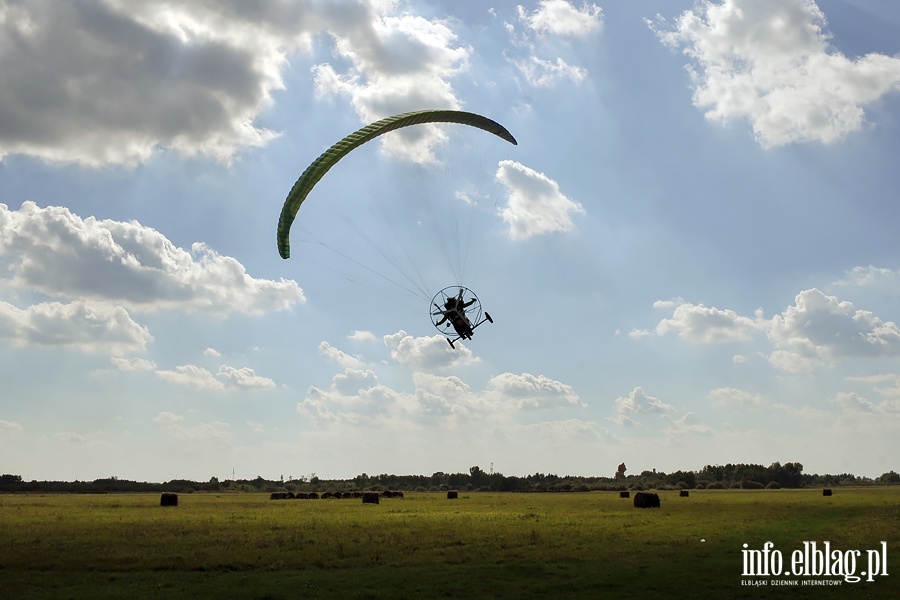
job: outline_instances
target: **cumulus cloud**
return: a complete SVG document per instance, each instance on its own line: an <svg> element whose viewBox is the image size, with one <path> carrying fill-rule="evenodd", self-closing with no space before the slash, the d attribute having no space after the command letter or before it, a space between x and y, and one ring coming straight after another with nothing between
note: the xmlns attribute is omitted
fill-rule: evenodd
<svg viewBox="0 0 900 600"><path fill-rule="evenodd" d="M51 160L72 161L92 166L114 163L131 164L144 160L159 147L168 147L187 155L207 155L227 162L241 147L258 146L273 138L275 133L252 124L254 119L271 101L271 93L283 86L279 73L287 52L309 45L306 24L321 26L313 2L235 3L106 0L92 0L62 4L49 0L37 0L25 3L4 3L0 40L0 154L23 153Z"/></svg>
<svg viewBox="0 0 900 600"><path fill-rule="evenodd" d="M555 61L544 60L534 55L524 60L512 60L513 63L525 77L527 82L534 87L555 87L560 81L567 80L579 83L587 78L587 70L582 67L570 65L564 60L558 56Z"/></svg>
<svg viewBox="0 0 900 600"><path fill-rule="evenodd" d="M148 330L131 319L125 309L101 303L93 304L77 301L66 304L57 302L43 302L21 309L0 300L0 339L6 339L18 346L57 346L68 347L91 353L105 353L117 355L145 349L148 342L153 339Z"/></svg>
<svg viewBox="0 0 900 600"><path fill-rule="evenodd" d="M276 387L275 382L269 378L257 375L253 369L248 367L238 368L222 365L217 372L216 377L223 381L227 386L231 386L242 389L271 389Z"/></svg>
<svg viewBox="0 0 900 600"><path fill-rule="evenodd" d="M257 375L253 369L247 367L237 368L225 365L220 366L215 376L208 370L195 365L188 364L178 366L170 370L159 370L155 372L158 377L168 382L197 389L212 391L220 391L240 389L248 390L259 389L271 389L276 387L275 382L268 378Z"/></svg>
<svg viewBox="0 0 900 600"><path fill-rule="evenodd" d="M335 40L337 53L351 64L347 72L338 72L332 64L318 65L314 70L316 89L320 95L346 95L362 121L367 123L397 113L429 107L457 109L460 105L450 82L455 75L467 68L471 48L455 44L457 37L446 22L409 14L397 16L378 13L374 8L361 3L341 20L330 25L329 32ZM433 147L445 141L446 137L439 126L430 125L398 131L396 135L385 136L381 141L387 153L420 163L434 161Z"/></svg>
<svg viewBox="0 0 900 600"><path fill-rule="evenodd" d="M168 382L197 389L215 391L220 391L225 389L225 384L215 378L211 372L201 367L189 364L174 367L176 369L168 370L160 370L156 371L156 375L160 378Z"/></svg>
<svg viewBox="0 0 900 600"><path fill-rule="evenodd" d="M759 319L761 312L754 318L739 315L734 311L691 304L678 299L674 301L659 301L654 304L655 308L667 309L674 308L672 317L660 321L655 330L659 336L674 333L681 337L710 343L733 342L750 339L760 328Z"/></svg>
<svg viewBox="0 0 900 600"><path fill-rule="evenodd" d="M506 27L512 38L513 46L524 50L528 54L523 56L518 51L506 55L507 60L520 71L529 85L541 88L551 88L565 81L580 83L586 79L587 71L584 67L573 65L563 57L557 56L553 59L542 58L549 52L565 51L568 43L548 43L551 39L557 42L584 37L602 27L602 11L597 5L584 3L581 10L566 0L542 0L534 11L530 12L520 5L517 9L519 21L525 28L520 35L514 23L506 23Z"/></svg>
<svg viewBox="0 0 900 600"><path fill-rule="evenodd" d="M76 444L108 444L108 433L100 432L81 433L70 431L56 433L53 437L56 440L63 443Z"/></svg>
<svg viewBox="0 0 900 600"><path fill-rule="evenodd" d="M685 415L678 419L674 419L668 415L662 415L667 423L666 432L670 435L678 436L688 434L703 434L711 432L710 428L702 423L697 415L688 411Z"/></svg>
<svg viewBox="0 0 900 600"><path fill-rule="evenodd" d="M603 23L602 9L595 4L584 3L580 9L566 0L540 0L537 9L529 13L521 4L517 8L519 18L528 28L540 34L548 34L566 37L581 37L600 29Z"/></svg>
<svg viewBox="0 0 900 600"><path fill-rule="evenodd" d="M783 363L791 358L801 364L829 364L834 361L845 358L891 357L900 354L900 328L893 321L884 322L871 312L855 308L853 304L825 294L817 289L809 289L797 295L793 306L788 307L781 315L776 315L769 324L768 336L778 346L781 353L774 357L775 362Z"/></svg>
<svg viewBox="0 0 900 600"><path fill-rule="evenodd" d="M0 36L0 156L17 153L93 166L140 163L160 149L230 161L242 148L260 146L280 135L255 123L261 112L272 104L273 93L284 87L281 74L291 53L310 51L314 35L329 34L339 60L313 69L318 93L347 95L363 122L423 106L460 107L450 80L466 67L472 49L458 43L448 21L397 12L397 3L378 0L232 2L149 0L137 3L126 0L88 0L59 6L51 0L37 0L5 6ZM439 127L427 126L382 140L391 152L420 161L431 159L431 147L444 139Z"/></svg>
<svg viewBox="0 0 900 600"><path fill-rule="evenodd" d="M209 347L204 350L203 354L206 356L213 358L217 358L221 357L221 353L218 351L210 347Z"/></svg>
<svg viewBox="0 0 900 600"><path fill-rule="evenodd" d="M184 417L170 412L161 412L151 420L163 427L166 432L176 438L187 441L194 441L205 442L230 438L232 434L230 423L218 421L188 425L184 424Z"/></svg>
<svg viewBox="0 0 900 600"><path fill-rule="evenodd" d="M632 426L636 424L633 415L644 413L658 413L662 414L674 411L674 407L654 397L646 395L644 391L641 387L636 387L626 396L620 396L615 401L615 406L616 414L608 419L615 423L625 426Z"/></svg>
<svg viewBox="0 0 900 600"><path fill-rule="evenodd" d="M298 403L297 410L317 422L322 423L340 420L344 422L357 423L366 418L370 424L375 423L373 417L386 414L405 404L402 399L405 395L380 384L375 373L369 370L364 371L347 367L344 372L334 375L330 388L324 389L314 386L309 388L303 401Z"/></svg>
<svg viewBox="0 0 900 600"><path fill-rule="evenodd" d="M428 337L412 337L402 330L394 334L386 335L383 339L385 344L390 350L392 358L400 364L418 370L441 369L475 362L479 359L474 358L471 351L462 343L457 343L456 349L450 347L443 336L439 335Z"/></svg>
<svg viewBox="0 0 900 600"><path fill-rule="evenodd" d="M708 397L714 406L726 407L749 408L760 406L763 402L762 397L758 394L752 394L746 391L729 387L719 388L710 391Z"/></svg>
<svg viewBox="0 0 900 600"><path fill-rule="evenodd" d="M482 392L474 390L458 376L444 376L418 371L412 374L413 392L402 392L383 385L373 371L348 368L332 378L331 385L326 389L313 386L308 389L306 396L297 406L297 411L320 424L332 422L364 423L370 426L389 422L393 425L447 418L503 419L522 410L559 409L583 406L578 396L570 386L543 376L505 373L490 379Z"/></svg>
<svg viewBox="0 0 900 600"><path fill-rule="evenodd" d="M499 211L502 218L507 224L509 236L513 239L524 239L543 234L571 231L575 227L570 214L586 212L581 205L565 196L560 190L557 182L543 174L512 160L502 160L499 165L495 178L508 189L507 205Z"/></svg>
<svg viewBox="0 0 900 600"><path fill-rule="evenodd" d="M0 420L0 431L22 431L23 429L22 425L17 422L13 421Z"/></svg>
<svg viewBox="0 0 900 600"><path fill-rule="evenodd" d="M17 212L0 203L0 265L5 265L12 285L19 289L38 291L50 296L96 300L115 303L133 310L150 311L161 309L200 310L221 315L237 312L254 315L286 309L305 300L302 290L292 279L276 281L252 278L236 259L220 255L203 244L194 244L190 252L174 246L162 233L133 221L123 222L79 217L63 206L42 208L27 200Z"/></svg>
<svg viewBox="0 0 900 600"><path fill-rule="evenodd" d="M839 287L847 287L851 286L862 287L870 286L881 283L892 285L896 285L898 278L900 278L900 271L886 268L881 268L870 265L868 266L858 266L846 272L845 276L842 280L835 281L832 285Z"/></svg>
<svg viewBox="0 0 900 600"><path fill-rule="evenodd" d="M372 332L368 331L360 330L355 330L348 335L348 339L355 341L366 342L371 342L376 340L376 336Z"/></svg>
<svg viewBox="0 0 900 600"><path fill-rule="evenodd" d="M729 0L719 4L703 0L694 9L686 11L671 26L663 21L651 25L662 42L683 51L693 62L690 68L695 106L706 110L706 118L717 121L748 119L757 142L766 148L798 142L832 142L862 127L864 123L864 105L875 101L900 86L900 58L876 54L850 59L831 47L825 16L815 3L809 0Z"/></svg>
<svg viewBox="0 0 900 600"><path fill-rule="evenodd" d="M155 370L157 365L154 361L140 358L129 359L118 357L111 357L110 359L112 364L118 369L125 372L146 371L150 371Z"/></svg>
<svg viewBox="0 0 900 600"><path fill-rule="evenodd" d="M764 333L774 348L766 355L772 367L785 372L808 372L819 366L832 364L842 359L890 357L900 355L900 327L892 321L884 321L870 311L858 309L850 302L841 300L813 288L799 293L795 298L795 303L770 319L765 319L760 309L752 317L742 316L731 310L692 304L681 300L654 303L654 307L674 310L672 317L661 320L654 330L659 336L674 333L681 337L707 343L748 342L756 333ZM645 332L638 330L631 336L636 339L643 337Z"/></svg>
<svg viewBox="0 0 900 600"><path fill-rule="evenodd" d="M547 408L557 406L584 406L571 386L551 379L544 376L535 376L527 373L515 374L507 372L494 377L487 383L487 397L507 406L511 406L517 409L530 409Z"/></svg>
<svg viewBox="0 0 900 600"><path fill-rule="evenodd" d="M332 346L328 342L322 341L319 346L319 349L322 355L332 360L345 367L358 368L363 365L363 360L356 356L352 356Z"/></svg>

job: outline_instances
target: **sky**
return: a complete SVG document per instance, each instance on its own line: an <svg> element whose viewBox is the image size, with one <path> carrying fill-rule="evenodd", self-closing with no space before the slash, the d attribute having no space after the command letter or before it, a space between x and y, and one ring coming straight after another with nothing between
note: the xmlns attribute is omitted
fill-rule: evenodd
<svg viewBox="0 0 900 600"><path fill-rule="evenodd" d="M334 1L0 0L0 471L38 480L256 478L351 478L359 474L465 472L472 466L501 473L612 476L621 461L630 472L697 470L708 464L801 462L806 473L851 473L873 477L900 468L900 247L896 234L900 208L900 4L872 0L574 1L338 0ZM291 230L291 259L280 259L274 235L284 198L306 166L333 143L375 119L430 107L481 113L507 126L517 146L461 125L411 127L369 142L335 166L310 193ZM469 288L494 319L453 349L430 321L431 296L453 285Z"/></svg>

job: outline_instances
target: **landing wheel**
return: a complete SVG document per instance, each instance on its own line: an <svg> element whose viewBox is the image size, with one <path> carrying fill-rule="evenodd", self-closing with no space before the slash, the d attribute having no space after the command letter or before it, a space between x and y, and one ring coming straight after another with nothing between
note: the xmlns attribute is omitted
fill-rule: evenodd
<svg viewBox="0 0 900 600"><path fill-rule="evenodd" d="M484 314L485 318L491 323L493 323L493 320L488 312L485 311Z"/></svg>

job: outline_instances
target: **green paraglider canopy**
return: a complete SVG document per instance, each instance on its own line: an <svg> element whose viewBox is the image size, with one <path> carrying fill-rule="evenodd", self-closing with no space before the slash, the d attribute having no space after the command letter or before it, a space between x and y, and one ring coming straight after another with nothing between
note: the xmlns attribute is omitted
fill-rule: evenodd
<svg viewBox="0 0 900 600"><path fill-rule="evenodd" d="M401 128L413 125L431 123L455 123L475 127L491 133L515 145L516 140L505 127L486 117L470 112L437 109L409 112L385 118L368 125L345 137L327 150L308 166L294 185L284 203L279 220L277 232L277 240L279 253L284 260L290 257L289 235L291 226L303 201L321 178L339 161L357 147L385 133Z"/></svg>

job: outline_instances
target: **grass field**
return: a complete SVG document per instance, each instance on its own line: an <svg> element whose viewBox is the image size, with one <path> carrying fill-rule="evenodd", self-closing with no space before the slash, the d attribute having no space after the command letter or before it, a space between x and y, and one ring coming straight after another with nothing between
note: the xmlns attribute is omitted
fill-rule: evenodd
<svg viewBox="0 0 900 600"><path fill-rule="evenodd" d="M382 499L379 505L363 505L360 500L270 500L263 494L181 494L178 507L160 508L158 495L0 495L0 595L4 598L419 598L446 597L469 598L648 598L665 594L672 598L845 597L900 599L900 497L899 487L836 489L832 497L822 497L820 490L696 490L684 499L675 492L660 492L661 509L635 509L615 492L522 494L461 493L456 501L439 494L408 494L402 499ZM774 587L769 577L767 587L742 586L742 544L758 550L769 540L784 555L786 566L803 541L830 542L832 549L863 551L855 572L866 569L866 551L887 543L888 576L834 587Z"/></svg>

